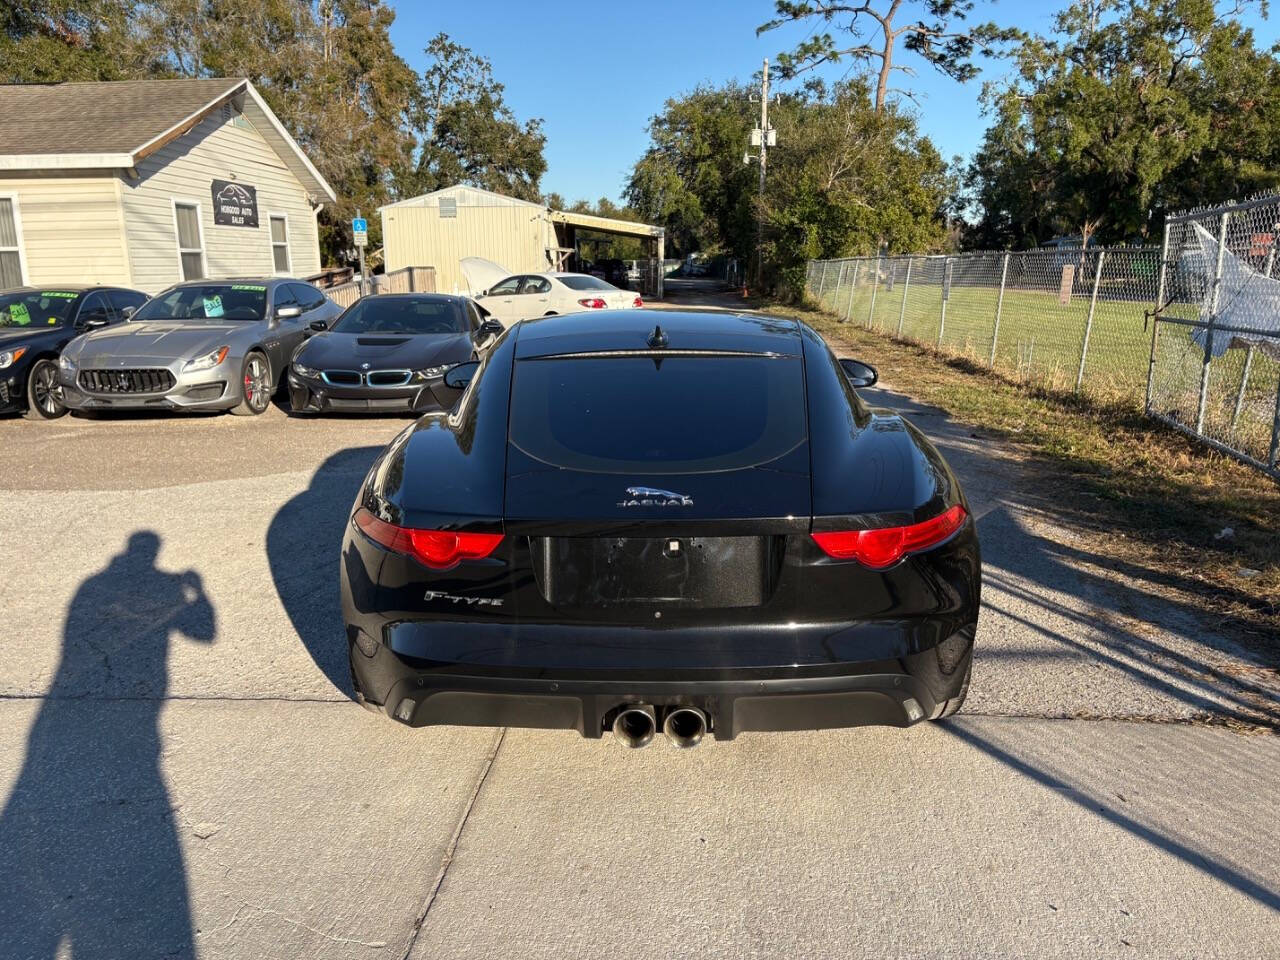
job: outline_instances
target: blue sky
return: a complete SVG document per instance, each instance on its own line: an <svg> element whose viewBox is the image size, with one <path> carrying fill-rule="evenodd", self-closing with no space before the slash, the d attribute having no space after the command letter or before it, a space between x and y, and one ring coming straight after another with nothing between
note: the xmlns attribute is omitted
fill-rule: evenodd
<svg viewBox="0 0 1280 960"><path fill-rule="evenodd" d="M790 27L755 36L755 26L768 18L774 6L767 0L687 0L683 4L657 0L646 2L535 3L528 0L484 0L474 6L390 0L398 13L391 35L398 51L419 71L424 63L423 49L431 37L442 31L491 60L496 78L505 85L508 104L520 118L542 117L545 123L547 171L541 187L570 199L608 197L618 202L631 166L647 146L646 125L667 98L706 82L717 83L734 78L748 80L766 55L771 59L804 37L808 28ZM970 154L979 143L986 125L978 102L982 79L997 79L1009 69L1006 61L982 61L984 77L961 86L900 50L900 61L920 68L910 83L919 97L920 126L946 157ZM979 0L974 16L1046 34L1066 0ZM1268 22L1249 15L1259 45L1270 45L1280 38L1279 9Z"/></svg>

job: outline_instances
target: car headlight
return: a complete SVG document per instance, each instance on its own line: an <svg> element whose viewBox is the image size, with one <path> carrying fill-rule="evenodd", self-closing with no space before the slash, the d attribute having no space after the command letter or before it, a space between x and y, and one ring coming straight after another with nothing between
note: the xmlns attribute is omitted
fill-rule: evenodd
<svg viewBox="0 0 1280 960"><path fill-rule="evenodd" d="M229 346L223 346L207 355L195 358L186 362L183 368L184 373L211 369L221 364L225 359L229 351Z"/></svg>
<svg viewBox="0 0 1280 960"><path fill-rule="evenodd" d="M444 376L445 373L453 367L457 365L455 362L441 365L424 368L414 372L421 379L436 379Z"/></svg>
<svg viewBox="0 0 1280 960"><path fill-rule="evenodd" d="M316 378L320 375L317 370L296 362L290 365L290 371L301 377L308 378Z"/></svg>
<svg viewBox="0 0 1280 960"><path fill-rule="evenodd" d="M9 367L20 359L28 349L22 346L22 348L0 351L0 369L4 369Z"/></svg>
<svg viewBox="0 0 1280 960"><path fill-rule="evenodd" d="M64 353L58 357L58 365L61 370L67 372L73 372L77 365L76 360Z"/></svg>

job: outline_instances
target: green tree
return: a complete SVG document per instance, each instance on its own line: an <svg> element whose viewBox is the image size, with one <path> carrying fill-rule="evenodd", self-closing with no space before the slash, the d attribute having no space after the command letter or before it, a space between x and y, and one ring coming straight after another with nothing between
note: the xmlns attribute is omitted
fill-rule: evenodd
<svg viewBox="0 0 1280 960"><path fill-rule="evenodd" d="M945 163L930 141L918 134L913 116L892 103L879 112L870 107L868 82L859 79L829 87L815 80L771 107L771 119L778 132L778 146L770 151L765 195L759 197L757 168L742 164L745 140L754 118L745 88L732 84L720 89L705 88L667 102L665 111L651 122L652 146L636 164L627 191L629 202L645 220L665 225L678 253L726 253L747 262L757 253L757 222L763 217L766 285L783 295L799 295L806 259L888 250L892 252L937 249L945 242L945 207L952 188Z"/></svg>
<svg viewBox="0 0 1280 960"><path fill-rule="evenodd" d="M848 2L837 0L776 0L776 17L757 28L757 35L787 24L810 21L815 25L843 21L838 30L845 36L838 40L829 30L809 36L792 51L779 54L776 67L784 79L824 64L847 59L872 70L876 78L874 101L876 111L884 110L890 90L890 81L895 71L911 74L911 67L894 63L898 41L936 69L961 83L971 79L979 72L971 60L976 52L989 54L1021 36L1019 31L989 23L970 25L963 24L974 5L973 0L891 0ZM919 13L919 19L898 19L913 12Z"/></svg>
<svg viewBox="0 0 1280 960"><path fill-rule="evenodd" d="M130 76L135 64L136 47L132 38L129 21L134 4L128 0L8 0L0 6L0 83L37 83L125 79Z"/></svg>
<svg viewBox="0 0 1280 960"><path fill-rule="evenodd" d="M432 39L425 51L430 61L422 76L410 122L418 141L416 168L403 184L406 193L427 192L457 183L465 183L528 200L539 200L539 183L546 166L543 156L545 141L540 118L520 122L504 101L504 86L493 79L491 63L442 33Z"/></svg>
<svg viewBox="0 0 1280 960"><path fill-rule="evenodd" d="M1206 0L1077 0L1056 18L1054 38L1028 41L1017 57L1017 78L1007 87L987 91L993 122L966 175L969 199L979 214L969 242L984 246L1027 246L1067 232L1111 242L1149 236L1159 211L1222 200L1280 184L1280 70L1273 51L1258 51L1251 33L1234 18L1240 7Z"/></svg>

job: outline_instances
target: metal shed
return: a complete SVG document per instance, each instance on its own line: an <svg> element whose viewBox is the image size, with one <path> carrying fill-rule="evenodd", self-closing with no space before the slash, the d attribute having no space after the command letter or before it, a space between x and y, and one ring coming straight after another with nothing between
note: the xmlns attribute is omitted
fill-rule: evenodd
<svg viewBox="0 0 1280 960"><path fill-rule="evenodd" d="M483 257L516 273L566 270L567 257L574 250L577 230L648 238L651 258L660 263L664 255L664 229L658 226L563 211L471 186L457 185L380 207L386 271L424 264L435 268L437 289L442 292L469 292L458 262L465 257ZM662 270L654 268L647 272L652 284L645 294L662 297Z"/></svg>

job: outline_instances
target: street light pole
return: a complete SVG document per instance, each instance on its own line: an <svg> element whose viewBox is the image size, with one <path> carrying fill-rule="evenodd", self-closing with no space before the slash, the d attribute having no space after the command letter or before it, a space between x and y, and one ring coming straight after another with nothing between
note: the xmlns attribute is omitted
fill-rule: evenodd
<svg viewBox="0 0 1280 960"><path fill-rule="evenodd" d="M759 160L759 203L757 221L757 294L762 286L763 276L764 197L765 191L769 134L768 113L769 91L769 61L765 57L763 64L761 95L761 113L760 128L761 132Z"/></svg>

